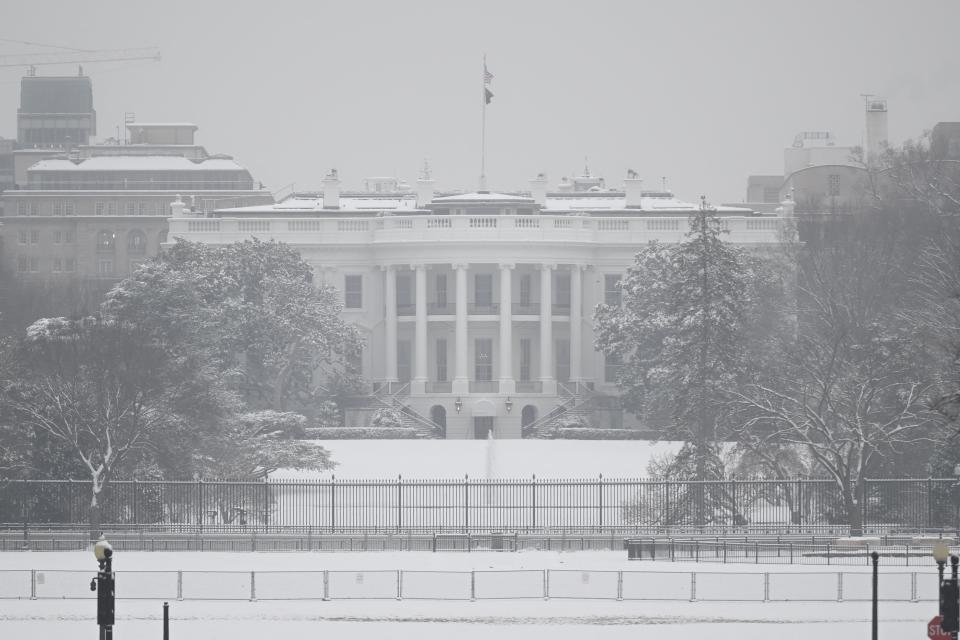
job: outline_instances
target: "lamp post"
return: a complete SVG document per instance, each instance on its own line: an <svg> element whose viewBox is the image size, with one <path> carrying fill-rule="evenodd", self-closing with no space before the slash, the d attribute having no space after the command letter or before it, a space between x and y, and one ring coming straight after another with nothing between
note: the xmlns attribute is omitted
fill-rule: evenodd
<svg viewBox="0 0 960 640"><path fill-rule="evenodd" d="M94 547L94 553L99 565L99 570L95 579L91 581L90 589L97 592L97 622L99 626L99 640L112 640L115 609L115 578L112 569L112 558L113 552L112 547L102 533Z"/></svg>

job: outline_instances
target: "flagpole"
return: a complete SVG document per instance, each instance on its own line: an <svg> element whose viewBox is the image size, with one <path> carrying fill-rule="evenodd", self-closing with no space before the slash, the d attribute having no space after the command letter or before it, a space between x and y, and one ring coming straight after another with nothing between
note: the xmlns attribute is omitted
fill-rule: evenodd
<svg viewBox="0 0 960 640"><path fill-rule="evenodd" d="M479 187L479 191L483 192L487 191L485 171L485 134L486 112L487 97L486 96L486 76L487 70L485 53L483 59L483 72L481 75L481 90L482 112L481 143L481 170Z"/></svg>

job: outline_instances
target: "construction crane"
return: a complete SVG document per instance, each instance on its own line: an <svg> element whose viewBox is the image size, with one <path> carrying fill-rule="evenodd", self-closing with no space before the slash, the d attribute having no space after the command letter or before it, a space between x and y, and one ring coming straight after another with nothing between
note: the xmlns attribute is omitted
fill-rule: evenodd
<svg viewBox="0 0 960 640"><path fill-rule="evenodd" d="M0 67L7 67L26 66L31 70L30 75L35 75L34 68L42 65L77 64L112 61L147 60L161 61L160 49L153 47L148 48L119 49L97 50L72 50L60 52L0 55Z"/></svg>

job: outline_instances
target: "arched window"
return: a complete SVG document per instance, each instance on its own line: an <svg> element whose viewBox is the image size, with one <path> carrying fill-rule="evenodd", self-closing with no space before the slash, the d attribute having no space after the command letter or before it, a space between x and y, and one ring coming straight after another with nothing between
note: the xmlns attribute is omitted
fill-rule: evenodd
<svg viewBox="0 0 960 640"><path fill-rule="evenodd" d="M434 405L430 411L430 417L432 422L433 422L441 428L441 437L445 439L446 437L446 409L441 405Z"/></svg>
<svg viewBox="0 0 960 640"><path fill-rule="evenodd" d="M146 243L147 241L146 234L142 231L138 229L133 229L128 235L127 249L129 254L144 254L146 251Z"/></svg>
<svg viewBox="0 0 960 640"><path fill-rule="evenodd" d="M98 251L113 251L115 248L115 236L114 232L107 230L100 230L96 237L96 247Z"/></svg>

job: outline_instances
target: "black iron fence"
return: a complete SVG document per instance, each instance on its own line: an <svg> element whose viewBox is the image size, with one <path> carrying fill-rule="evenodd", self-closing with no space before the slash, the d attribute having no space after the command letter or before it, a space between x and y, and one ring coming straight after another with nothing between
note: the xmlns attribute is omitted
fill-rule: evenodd
<svg viewBox="0 0 960 640"><path fill-rule="evenodd" d="M103 525L199 530L236 529L267 531L298 528L332 533L560 531L610 532L693 531L812 531L843 528L850 520L837 486L829 480L674 482L599 478L593 479L507 479L279 480L256 482L194 481L112 481L98 498ZM867 480L856 495L867 531L960 529L960 496L955 478ZM92 484L81 481L13 481L0 485L0 523L7 525L82 525L88 520Z"/></svg>

